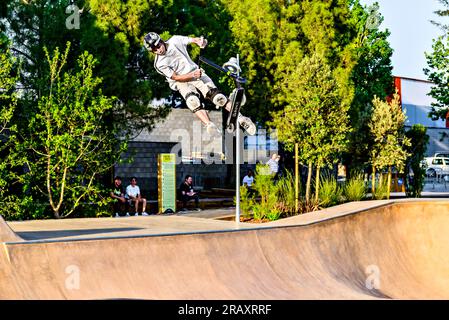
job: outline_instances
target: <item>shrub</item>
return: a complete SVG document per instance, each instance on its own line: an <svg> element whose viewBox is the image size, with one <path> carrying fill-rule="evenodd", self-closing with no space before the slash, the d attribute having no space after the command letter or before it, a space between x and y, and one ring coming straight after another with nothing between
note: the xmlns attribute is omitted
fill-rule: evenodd
<svg viewBox="0 0 449 320"><path fill-rule="evenodd" d="M274 221L279 219L282 213L281 210L275 207L275 208L272 209L267 211L266 214L266 218L271 221Z"/></svg>
<svg viewBox="0 0 449 320"><path fill-rule="evenodd" d="M252 211L253 215L253 219L259 221L265 218L266 212L263 207L259 205L255 205L254 207L253 205Z"/></svg>
<svg viewBox="0 0 449 320"><path fill-rule="evenodd" d="M386 199L388 196L388 183L387 179L383 179L383 180L377 183L375 181L376 185L375 191L372 195L372 199L379 200Z"/></svg>
<svg viewBox="0 0 449 320"><path fill-rule="evenodd" d="M307 213L319 210L321 209L320 204L321 203L314 200L316 199L311 199L308 201L304 200L306 199L301 199L299 202L299 212L302 213Z"/></svg>
<svg viewBox="0 0 449 320"><path fill-rule="evenodd" d="M285 175L279 179L276 186L277 188L276 193L277 191L277 207L281 213L291 214L295 213L295 191L294 178L291 173L287 171Z"/></svg>
<svg viewBox="0 0 449 320"><path fill-rule="evenodd" d="M337 204L341 202L343 198L343 193L342 188L338 186L337 181L333 176L327 176L320 180L319 196L320 202L319 202L321 206L326 207L332 206Z"/></svg>
<svg viewBox="0 0 449 320"><path fill-rule="evenodd" d="M277 187L275 184L273 176L270 174L269 165L257 165L254 183L254 188L261 199L259 204L255 202L252 209L253 213L254 220L261 220L268 216L273 217L271 211L276 210L277 200Z"/></svg>
<svg viewBox="0 0 449 320"><path fill-rule="evenodd" d="M240 186L240 206L241 212L244 217L249 217L252 213L252 209L255 203L254 197L252 197L247 187L245 186ZM234 196L234 204L236 204L236 199Z"/></svg>
<svg viewBox="0 0 449 320"><path fill-rule="evenodd" d="M359 172L354 174L353 174L350 179L346 183L344 189L344 194L347 200L350 201L359 201L365 198L366 196L366 188L363 173Z"/></svg>
<svg viewBox="0 0 449 320"><path fill-rule="evenodd" d="M25 196L22 198L17 197L14 195L7 195L0 204L0 214L7 220L12 221L23 220L44 219L52 217L49 206L43 202L34 200L32 196Z"/></svg>

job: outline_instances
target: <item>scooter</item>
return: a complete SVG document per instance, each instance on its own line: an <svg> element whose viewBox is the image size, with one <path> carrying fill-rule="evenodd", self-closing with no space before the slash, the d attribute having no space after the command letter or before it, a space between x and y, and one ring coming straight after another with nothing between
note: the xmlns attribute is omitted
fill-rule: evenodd
<svg viewBox="0 0 449 320"><path fill-rule="evenodd" d="M241 85L246 83L246 79L238 75L238 70L240 69L236 60L231 62L231 60L222 67L215 63L200 55L199 61L219 71L224 73L233 79L236 87L232 92L230 96L231 103L231 107L226 123L226 129L229 133L233 133L238 126L237 120L244 97L244 89Z"/></svg>

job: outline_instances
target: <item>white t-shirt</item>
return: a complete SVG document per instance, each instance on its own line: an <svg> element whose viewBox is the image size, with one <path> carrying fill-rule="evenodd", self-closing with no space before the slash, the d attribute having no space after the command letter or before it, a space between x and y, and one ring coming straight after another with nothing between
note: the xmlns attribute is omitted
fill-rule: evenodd
<svg viewBox="0 0 449 320"><path fill-rule="evenodd" d="M137 185L133 187L132 185L128 185L126 189L126 193L128 196L132 196L135 197L140 194L140 189Z"/></svg>
<svg viewBox="0 0 449 320"><path fill-rule="evenodd" d="M279 165L277 161L272 159L270 159L266 164L270 166L270 170L272 174L276 174L277 173L279 169Z"/></svg>
<svg viewBox="0 0 449 320"><path fill-rule="evenodd" d="M245 184L246 183L249 188L252 184L254 180L254 177L253 176L249 177L247 174L243 179L243 184Z"/></svg>
<svg viewBox="0 0 449 320"><path fill-rule="evenodd" d="M154 67L158 72L166 77L168 82L170 86L173 90L177 90L176 85L176 81L172 80L171 78L174 72L179 75L183 75L188 73L196 69L198 69L198 65L193 62L190 57L187 50L187 45L192 42L192 38L184 36L179 36L175 35L165 42L167 46L165 55L156 55L154 62Z"/></svg>

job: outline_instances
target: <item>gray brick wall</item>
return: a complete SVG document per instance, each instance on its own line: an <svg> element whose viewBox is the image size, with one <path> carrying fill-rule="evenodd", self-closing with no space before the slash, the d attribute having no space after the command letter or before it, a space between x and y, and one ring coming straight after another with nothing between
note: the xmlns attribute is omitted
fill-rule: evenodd
<svg viewBox="0 0 449 320"><path fill-rule="evenodd" d="M157 199L157 157L159 153L174 153L178 155L176 171L177 185L181 184L186 174L193 176L194 185L207 189L213 187L235 187L235 167L233 163L233 139L231 134L225 134L225 139L210 139L200 121L188 109L172 109L167 118L159 122L151 132L144 130L129 143L129 150L122 158L131 162L116 165L114 174L122 177L124 187L128 185L131 177L136 176L143 195L150 199ZM270 158L270 150L243 150L241 163L246 163L241 166L241 178L245 175L248 168L254 168L257 160L265 162ZM220 153L226 153L227 161L222 163L206 164L200 160L195 163L182 161L182 155L187 159L199 153L205 156L212 153L213 159L220 159ZM211 120L220 128L222 127L223 119L221 110L209 112ZM242 135L242 148L243 146L243 133Z"/></svg>
<svg viewBox="0 0 449 320"><path fill-rule="evenodd" d="M211 153L209 152L223 153L223 142L219 139L211 139L207 133L205 127L197 117L188 109L172 109L167 118L157 123L151 132L144 130L133 140L136 141L167 142L182 143L183 156L189 157L194 152ZM209 111L209 118L220 128L222 127L222 110Z"/></svg>
<svg viewBox="0 0 449 320"><path fill-rule="evenodd" d="M129 143L128 152L121 157L128 162L116 165L114 174L121 176L125 187L129 184L131 176L137 177L139 186L144 196L150 199L157 199L157 157L159 153L170 153L178 150L176 173L177 185L180 185L187 174L193 177L195 186L206 188L225 186L228 167L222 164L205 164L200 162L196 163L181 163L181 155L188 157L194 152L207 153L221 153L223 149L223 143L221 139L210 139L200 121L188 109L173 109L166 119L158 123L152 131L144 130ZM218 127L222 127L222 111L210 111L210 118Z"/></svg>

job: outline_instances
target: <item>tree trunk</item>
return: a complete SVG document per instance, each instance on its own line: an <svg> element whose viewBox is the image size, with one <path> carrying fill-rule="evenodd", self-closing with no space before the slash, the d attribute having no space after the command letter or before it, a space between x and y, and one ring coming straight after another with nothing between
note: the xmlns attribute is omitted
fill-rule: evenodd
<svg viewBox="0 0 449 320"><path fill-rule="evenodd" d="M310 199L310 191L311 185L312 167L312 162L309 162L308 167L308 174L306 186L306 203L309 203Z"/></svg>
<svg viewBox="0 0 449 320"><path fill-rule="evenodd" d="M372 186L371 190L372 194L372 198L374 198L375 189L376 175L376 169L374 165L372 168Z"/></svg>
<svg viewBox="0 0 449 320"><path fill-rule="evenodd" d="M295 212L298 213L299 211L299 158L298 143L296 143L295 146Z"/></svg>
<svg viewBox="0 0 449 320"><path fill-rule="evenodd" d="M318 203L319 199L319 195L320 177L320 168L321 167L317 166L316 170L316 174L315 191L315 202Z"/></svg>
<svg viewBox="0 0 449 320"><path fill-rule="evenodd" d="M392 174L391 171L391 166L389 166L388 171L387 190L387 199L390 199L390 195L391 183L391 178Z"/></svg>

